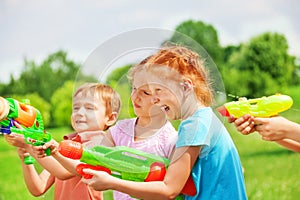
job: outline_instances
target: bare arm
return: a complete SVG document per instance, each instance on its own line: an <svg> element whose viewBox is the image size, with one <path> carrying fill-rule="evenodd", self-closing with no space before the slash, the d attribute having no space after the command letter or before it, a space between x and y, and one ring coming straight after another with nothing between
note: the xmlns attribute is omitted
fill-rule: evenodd
<svg viewBox="0 0 300 200"><path fill-rule="evenodd" d="M283 117L277 116L278 117L266 118L256 118L254 119L256 126L256 131L257 131L262 135L262 139L270 141L282 140L283 139L290 139L295 141L300 142L300 125L294 122L290 121Z"/></svg>
<svg viewBox="0 0 300 200"><path fill-rule="evenodd" d="M55 160L55 162L62 166L62 167L74 176L75 175L79 175L76 171L76 166L81 162L78 160L74 160L63 156L58 152L58 148L59 144L55 141L54 140L52 141L47 143L42 147L35 147L35 153L36 153L38 157L45 159L47 158L45 155L44 149L50 148L51 150L51 155ZM88 148L96 145L113 146L112 138L110 134L102 131L89 131L91 132L86 132L80 133L81 140L85 143L82 144L88 147ZM52 170L56 175L59 175L59 178L64 180L65 179L69 178L69 177L66 172L62 171L58 171L51 169L49 169L52 174ZM53 162L52 165L54 164Z"/></svg>
<svg viewBox="0 0 300 200"><path fill-rule="evenodd" d="M26 156L29 154L22 148L18 148L18 154L22 161L22 168L24 180L28 190L33 196L40 196L46 192L53 184L55 179L48 171L44 170L39 174L37 172L33 164L28 165L24 164L24 156Z"/></svg>
<svg viewBox="0 0 300 200"><path fill-rule="evenodd" d="M288 139L282 139L284 140L279 140L275 142L282 146L292 151L300 153L300 143L296 141Z"/></svg>
<svg viewBox="0 0 300 200"><path fill-rule="evenodd" d="M55 177L59 179L64 180L74 177L75 175L67 170L64 166L55 159L52 155L48 156L45 155L45 151L43 151L47 148L44 146L33 146L29 145L29 147L25 149L39 162L39 164L51 174ZM48 145L55 145L59 144L55 141L53 139Z"/></svg>
<svg viewBox="0 0 300 200"><path fill-rule="evenodd" d="M116 178L111 176L104 172L100 172L89 169L85 169L84 172L89 173L93 175L93 179L83 179L83 182L87 183L96 190L104 190L111 189L126 193L137 198L146 199L173 199L180 193L186 182L191 172L191 170L200 152L201 147L190 147L186 148L180 148L175 150L174 157L180 157L176 160L172 161L172 163L169 167L165 177L164 181L144 182L138 182L128 181ZM180 176L177 175L180 174Z"/></svg>

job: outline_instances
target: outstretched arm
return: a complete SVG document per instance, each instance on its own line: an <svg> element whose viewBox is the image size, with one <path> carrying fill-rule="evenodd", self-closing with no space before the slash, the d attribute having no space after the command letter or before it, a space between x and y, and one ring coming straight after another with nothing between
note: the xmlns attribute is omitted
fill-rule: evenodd
<svg viewBox="0 0 300 200"><path fill-rule="evenodd" d="M285 139L290 139L295 141L300 142L300 125L285 118L280 116L275 116L277 117L267 118L255 118L254 121L256 125L255 129L262 135L262 139L270 141L275 141Z"/></svg>
<svg viewBox="0 0 300 200"><path fill-rule="evenodd" d="M33 196L40 196L46 192L53 184L55 179L48 171L44 170L39 174L37 172L33 164L28 165L24 164L23 159L24 161L24 157L29 155L30 154L26 152L26 150L22 148L17 148L19 156L22 161L22 168L24 180L28 190Z"/></svg>

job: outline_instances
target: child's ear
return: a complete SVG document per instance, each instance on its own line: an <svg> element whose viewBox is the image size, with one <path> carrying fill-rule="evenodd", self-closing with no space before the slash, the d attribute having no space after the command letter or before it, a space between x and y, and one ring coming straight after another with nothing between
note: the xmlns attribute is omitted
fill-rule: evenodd
<svg viewBox="0 0 300 200"><path fill-rule="evenodd" d="M75 124L75 120L73 119L72 114L70 118L71 120L71 125L74 130L76 130Z"/></svg>
<svg viewBox="0 0 300 200"><path fill-rule="evenodd" d="M112 112L108 117L108 119L106 123L107 126L109 127L113 125L117 120L118 116L118 113L116 112Z"/></svg>
<svg viewBox="0 0 300 200"><path fill-rule="evenodd" d="M190 79L186 79L183 81L183 85L184 91L189 91L193 88L193 84L191 80Z"/></svg>

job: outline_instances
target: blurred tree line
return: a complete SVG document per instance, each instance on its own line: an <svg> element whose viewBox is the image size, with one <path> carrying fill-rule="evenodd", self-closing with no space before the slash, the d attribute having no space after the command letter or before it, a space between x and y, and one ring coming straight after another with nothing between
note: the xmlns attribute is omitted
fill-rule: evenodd
<svg viewBox="0 0 300 200"><path fill-rule="evenodd" d="M227 94L232 94L252 98L269 95L279 92L284 93L285 88L292 86L299 85L300 81L300 71L299 60L294 56L288 54L288 44L285 36L279 33L266 32L252 38L248 42L222 47L219 41L217 31L212 25L199 21L188 20L176 26L176 31L182 34L174 34L169 41L189 46L191 44L184 44L188 41L181 38L184 35L194 40L201 45L205 49L217 66L223 80ZM61 126L70 125L71 107L75 81L77 76L85 77L87 81L97 81L97 79L92 77L86 77L80 71L80 64L68 59L67 53L61 50L50 55L40 64L31 61L25 60L23 69L20 76L17 79L11 76L10 81L6 84L0 84L0 95L4 97L12 97L18 99L26 98L30 99L32 105L36 107L42 112L46 126ZM134 115L130 106L130 85L127 81L126 74L131 65L129 64L111 72L106 81L109 84L119 92L122 98L123 104L120 118L131 117Z"/></svg>

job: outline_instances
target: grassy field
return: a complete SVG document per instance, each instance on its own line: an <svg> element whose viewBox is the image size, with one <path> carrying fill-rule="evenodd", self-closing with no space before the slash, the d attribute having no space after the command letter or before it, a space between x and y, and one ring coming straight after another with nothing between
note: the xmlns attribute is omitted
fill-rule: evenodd
<svg viewBox="0 0 300 200"><path fill-rule="evenodd" d="M299 180L300 176L300 172L299 168L300 164L300 154L286 150L275 143L262 141L257 133L252 134L248 136L244 136L236 132L236 131L232 124L228 124L225 119L224 122L230 132L240 154L243 166L245 169L245 179L249 200L263 200L268 199L277 200L295 200L300 198L300 184ZM31 196L27 190L23 180L20 161L14 148L8 145L0 135L0 200L27 200L42 199L49 200L53 199L53 189L49 191L42 197L38 197L38 198ZM300 123L300 109L300 95L294 95L294 105L292 109L282 114L283 115ZM70 131L66 128L62 128L58 129L49 129L49 131L55 139L59 140L62 134ZM107 191L105 199L111 200L111 193ZM298 89L291 92L294 94L299 94Z"/></svg>

